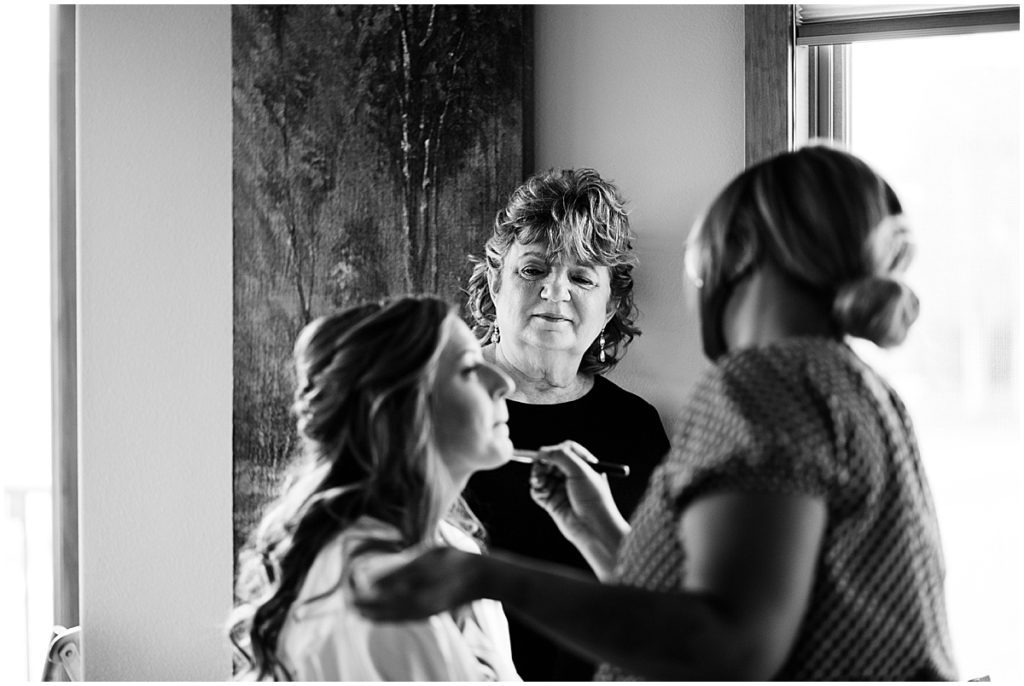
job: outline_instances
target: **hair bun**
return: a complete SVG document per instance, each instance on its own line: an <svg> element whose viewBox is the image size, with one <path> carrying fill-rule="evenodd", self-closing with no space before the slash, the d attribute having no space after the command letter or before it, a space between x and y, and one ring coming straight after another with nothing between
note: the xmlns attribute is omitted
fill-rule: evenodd
<svg viewBox="0 0 1024 686"><path fill-rule="evenodd" d="M848 283L839 289L833 304L833 317L843 333L869 340L882 347L892 347L902 343L919 313L919 299L911 289L900 281L885 276L870 276Z"/></svg>

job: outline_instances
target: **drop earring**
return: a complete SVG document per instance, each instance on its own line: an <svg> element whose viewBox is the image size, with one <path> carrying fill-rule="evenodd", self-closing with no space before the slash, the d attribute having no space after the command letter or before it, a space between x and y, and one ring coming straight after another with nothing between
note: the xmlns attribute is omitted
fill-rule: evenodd
<svg viewBox="0 0 1024 686"><path fill-rule="evenodd" d="M602 329L599 338L599 360L602 364L606 361L605 346L606 345L604 333L604 329Z"/></svg>
<svg viewBox="0 0 1024 686"><path fill-rule="evenodd" d="M490 338L490 342L493 344L499 343L500 339L500 334L499 329L497 324L495 323L492 330Z"/></svg>

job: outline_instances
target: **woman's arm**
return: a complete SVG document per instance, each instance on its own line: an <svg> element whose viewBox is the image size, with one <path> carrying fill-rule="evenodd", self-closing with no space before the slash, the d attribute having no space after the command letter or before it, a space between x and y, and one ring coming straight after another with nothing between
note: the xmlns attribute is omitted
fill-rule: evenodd
<svg viewBox="0 0 1024 686"><path fill-rule="evenodd" d="M500 600L507 608L565 646L588 658L611 663L651 680L769 680L783 664L793 644L809 598L827 511L822 500L811 496L723 493L705 496L689 505L678 526L688 558L680 592L655 592L618 585L602 585L560 568L511 556L476 557L449 550L432 551L399 572L384 578L358 603L367 614L384 620L428 615L482 596Z"/></svg>
<svg viewBox="0 0 1024 686"><path fill-rule="evenodd" d="M530 482L531 496L535 502L546 510L564 537L575 546L594 571L598 579L605 581L611 577L618 548L630 527L617 508L606 478L586 465L596 462L596 457L581 445L573 441L566 441L558 445L542 448L539 452L539 460L533 464Z"/></svg>

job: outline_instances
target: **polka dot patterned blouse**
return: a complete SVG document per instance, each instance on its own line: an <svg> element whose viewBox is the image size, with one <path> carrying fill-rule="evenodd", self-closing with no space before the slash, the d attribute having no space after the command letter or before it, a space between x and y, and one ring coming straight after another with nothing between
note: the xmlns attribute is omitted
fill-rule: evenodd
<svg viewBox="0 0 1024 686"><path fill-rule="evenodd" d="M944 565L934 509L910 420L903 404L890 387L842 342L810 337L790 339L728 355L702 379L678 426L671 452L654 474L620 551L615 574L618 583L658 590L679 590L687 561L687 551L676 535L681 514L692 500L713 491L806 493L826 500L827 523L810 602L791 653L776 678L782 680L920 680L956 678L947 625L943 591ZM604 664L597 673L598 680L630 680L638 677Z"/></svg>

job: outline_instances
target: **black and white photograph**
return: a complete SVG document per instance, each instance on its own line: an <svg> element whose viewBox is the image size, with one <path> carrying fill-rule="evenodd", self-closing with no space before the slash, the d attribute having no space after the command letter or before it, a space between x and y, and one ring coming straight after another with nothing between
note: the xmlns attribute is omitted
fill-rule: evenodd
<svg viewBox="0 0 1024 686"><path fill-rule="evenodd" d="M1024 681L1024 236L1021 232L1020 4L76 4L27 3L12 7L0 61L7 86L4 192L13 210L0 260L4 312L2 432L8 455L0 472L0 681L667 682Z"/></svg>

